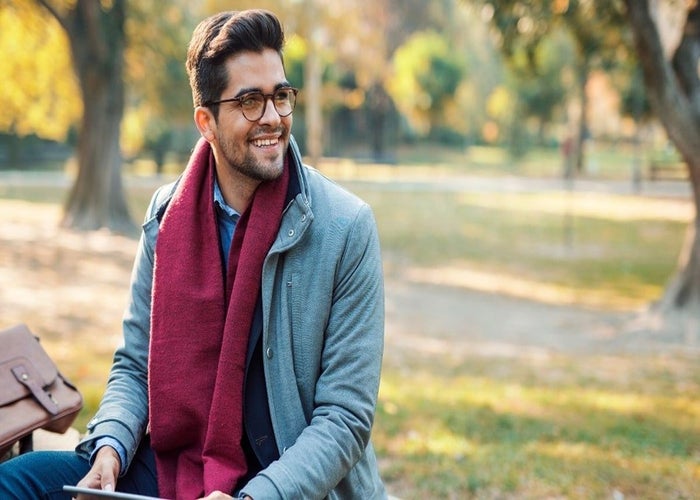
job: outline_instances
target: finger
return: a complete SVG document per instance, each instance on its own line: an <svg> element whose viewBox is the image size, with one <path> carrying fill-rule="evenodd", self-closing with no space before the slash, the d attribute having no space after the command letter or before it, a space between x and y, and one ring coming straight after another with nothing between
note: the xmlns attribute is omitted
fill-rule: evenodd
<svg viewBox="0 0 700 500"><path fill-rule="evenodd" d="M228 499L232 499L233 497L229 495L217 490L218 491L214 491L207 496L199 500L215 500Z"/></svg>

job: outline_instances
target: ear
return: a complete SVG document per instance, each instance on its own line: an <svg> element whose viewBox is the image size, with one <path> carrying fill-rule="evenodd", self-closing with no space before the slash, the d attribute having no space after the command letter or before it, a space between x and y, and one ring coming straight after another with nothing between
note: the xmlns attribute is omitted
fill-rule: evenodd
<svg viewBox="0 0 700 500"><path fill-rule="evenodd" d="M196 126L203 138L210 142L214 140L216 136L216 129L217 125L216 120L209 108L201 106L197 106L194 111L194 119Z"/></svg>

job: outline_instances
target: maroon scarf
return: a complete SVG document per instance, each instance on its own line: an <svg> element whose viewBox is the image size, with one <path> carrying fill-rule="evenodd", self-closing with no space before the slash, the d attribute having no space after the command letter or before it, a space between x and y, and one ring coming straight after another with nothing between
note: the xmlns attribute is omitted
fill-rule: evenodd
<svg viewBox="0 0 700 500"><path fill-rule="evenodd" d="M161 222L155 251L149 365L149 397L151 444L155 452L160 496L167 498L198 498L218 489L230 494L247 469L241 442L243 432L242 409L245 362L249 333L260 288L262 265L278 231L288 184L288 166L286 162L283 175L277 180L263 183L258 187L250 206L239 220L232 243L227 274L224 279L213 193L215 162L209 143L200 139Z"/></svg>

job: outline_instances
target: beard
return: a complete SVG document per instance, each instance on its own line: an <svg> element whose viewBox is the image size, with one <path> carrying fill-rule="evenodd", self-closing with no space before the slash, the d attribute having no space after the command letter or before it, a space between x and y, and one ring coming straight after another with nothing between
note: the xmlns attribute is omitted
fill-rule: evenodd
<svg viewBox="0 0 700 500"><path fill-rule="evenodd" d="M231 139L222 141L222 137L219 138L219 142L224 159L231 168L250 178L260 182L275 180L282 174L284 166L284 161L289 145L289 131L285 128L281 128L277 131L282 133L279 140L282 147L273 152L257 151L257 148L250 142L246 142L243 146Z"/></svg>

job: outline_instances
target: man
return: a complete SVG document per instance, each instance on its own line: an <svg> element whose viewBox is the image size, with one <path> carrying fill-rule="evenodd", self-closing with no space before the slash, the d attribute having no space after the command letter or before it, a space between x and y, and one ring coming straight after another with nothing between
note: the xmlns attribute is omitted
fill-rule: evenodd
<svg viewBox="0 0 700 500"><path fill-rule="evenodd" d="M74 452L33 452L0 465L0 498L58 498L63 484L182 499L206 498L386 498L370 439L378 389L383 345L383 287L380 253L375 222L369 206L304 165L290 132L297 93L285 77L282 55L284 35L277 17L264 10L220 13L203 21L195 30L188 51L187 68L195 106L194 119L201 137L180 180L157 191L149 205L133 270L130 301L124 317L124 344L116 352L105 395L83 441Z"/></svg>

